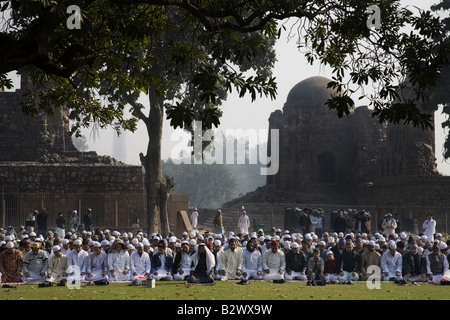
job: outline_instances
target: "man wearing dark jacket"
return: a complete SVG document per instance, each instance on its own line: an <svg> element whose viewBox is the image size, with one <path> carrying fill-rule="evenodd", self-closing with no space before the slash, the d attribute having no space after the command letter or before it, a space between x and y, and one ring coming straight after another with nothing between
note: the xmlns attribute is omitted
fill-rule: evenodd
<svg viewBox="0 0 450 320"><path fill-rule="evenodd" d="M418 248L417 244L413 243L414 244L410 244L408 252L407 250L402 257L402 274L405 281L410 282L427 282L426 275L426 260L424 256L418 253Z"/></svg>
<svg viewBox="0 0 450 320"><path fill-rule="evenodd" d="M349 284L353 284L353 281L359 280L359 274L361 266L361 257L357 252L353 250L353 243L348 241L345 245L345 251L342 252L340 259L340 266L341 266L340 270L339 279L342 283Z"/></svg>
<svg viewBox="0 0 450 320"><path fill-rule="evenodd" d="M306 272L307 262L306 257L303 251L299 249L299 245L296 241L291 244L291 250L285 255L286 265L286 269L285 276L286 280L305 280L307 279L305 270Z"/></svg>
<svg viewBox="0 0 450 320"><path fill-rule="evenodd" d="M151 257L151 277L157 280L172 280L173 264L173 259L171 255L166 252L166 245L162 240L158 245L158 252Z"/></svg>
<svg viewBox="0 0 450 320"><path fill-rule="evenodd" d="M344 216L344 213L342 209L340 209L337 217L334 219L333 224L333 231L339 233L341 232L344 233L346 232L346 228L347 224L346 220Z"/></svg>

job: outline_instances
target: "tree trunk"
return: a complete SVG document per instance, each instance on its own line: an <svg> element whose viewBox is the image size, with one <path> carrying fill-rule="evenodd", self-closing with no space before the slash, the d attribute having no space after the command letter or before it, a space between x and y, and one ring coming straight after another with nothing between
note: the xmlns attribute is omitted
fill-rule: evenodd
<svg viewBox="0 0 450 320"><path fill-rule="evenodd" d="M161 188L163 184L161 166L161 150L162 136L163 116L164 112L163 107L163 99L157 96L154 86L149 91L150 110L149 117L145 121L147 129L149 140L147 148L147 154L144 158L141 153L141 162L145 169L145 178L147 205L147 230L148 234L155 233L160 233L164 230L161 230Z"/></svg>

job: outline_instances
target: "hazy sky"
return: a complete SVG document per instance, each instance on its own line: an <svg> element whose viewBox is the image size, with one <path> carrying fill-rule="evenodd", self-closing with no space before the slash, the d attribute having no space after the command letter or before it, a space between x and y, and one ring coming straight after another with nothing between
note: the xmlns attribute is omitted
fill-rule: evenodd
<svg viewBox="0 0 450 320"><path fill-rule="evenodd" d="M278 109L282 109L291 88L299 82L313 76L319 76L331 77L331 72L320 65L309 65L304 57L303 53L299 52L296 46L296 39L287 40L287 35L285 32L276 45L277 61L274 70L278 85L278 94L275 101L268 98L259 98L252 103L250 97L239 98L236 94L231 94L222 107L223 113L219 130L225 133L227 129L241 129L245 130L252 129L268 129L268 119L271 113ZM141 124L135 133L125 133L119 137L111 130L101 130L97 136L89 131L84 131L87 137L90 150L97 151L97 153L111 155L122 161L132 164L139 164L139 152L145 153L148 140L145 128ZM445 139L445 134L440 125L444 119L439 110L435 113L436 123L436 152L438 169L441 174L450 175L450 164L443 161L442 154L442 146ZM163 130L163 138L162 155L164 159L170 157L175 145L180 143L176 141L171 141L174 129L169 126L169 122L165 120ZM408 5L414 5L424 8L429 7L432 2L420 0L407 1ZM145 96L140 102L148 106L148 101ZM358 101L356 96L353 100Z"/></svg>

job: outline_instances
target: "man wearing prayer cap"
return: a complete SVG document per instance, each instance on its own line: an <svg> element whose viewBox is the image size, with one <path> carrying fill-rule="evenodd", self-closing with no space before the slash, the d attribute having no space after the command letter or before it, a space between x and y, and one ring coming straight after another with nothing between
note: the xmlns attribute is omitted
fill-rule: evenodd
<svg viewBox="0 0 450 320"><path fill-rule="evenodd" d="M296 241L291 244L291 249L285 256L286 265L285 280L307 280L306 271L307 264L306 257L303 251L299 249L299 245Z"/></svg>
<svg viewBox="0 0 450 320"><path fill-rule="evenodd" d="M176 255L174 261L173 269L174 273L174 280L187 280L189 277L191 270L191 256L189 253L189 243L186 241L182 241L181 245L181 249Z"/></svg>
<svg viewBox="0 0 450 320"><path fill-rule="evenodd" d="M260 252L256 248L256 244L253 240L249 240L246 245L247 250L244 251L243 254L242 275L239 284L249 284L249 279L262 280L262 274L263 276L262 267L262 257Z"/></svg>
<svg viewBox="0 0 450 320"><path fill-rule="evenodd" d="M214 239L214 244L212 253L213 253L215 260L214 274L213 276L215 280L220 280L221 278L221 257L224 251L223 251L222 247L222 243L220 239L216 239L215 241Z"/></svg>
<svg viewBox="0 0 450 320"><path fill-rule="evenodd" d="M40 249L40 245L38 242L34 242L31 246L31 250L25 257L23 263L23 272L22 281L27 283L34 282L43 282L46 280L46 276L48 267L48 256L45 251Z"/></svg>
<svg viewBox="0 0 450 320"><path fill-rule="evenodd" d="M449 269L449 264L448 260L444 254L440 252L440 247L436 244L437 245L433 245L432 250L430 254L426 255L426 262L427 268L428 282L433 283L440 283L443 276Z"/></svg>
<svg viewBox="0 0 450 320"><path fill-rule="evenodd" d="M402 255L397 251L397 247L394 241L388 241L388 249L382 256L381 261L381 265L383 276L384 281L403 281L402 272Z"/></svg>
<svg viewBox="0 0 450 320"><path fill-rule="evenodd" d="M130 256L130 264L131 280L138 279L136 278L143 277L147 278L150 276L151 268L151 263L149 254L144 251L144 247L143 243L139 242L136 246L136 250Z"/></svg>
<svg viewBox="0 0 450 320"><path fill-rule="evenodd" d="M423 255L418 253L418 248L417 244L413 242L409 245L409 249L403 254L402 259L402 275L405 281L413 283L418 282L427 282L426 275L426 260Z"/></svg>
<svg viewBox="0 0 450 320"><path fill-rule="evenodd" d="M88 252L82 249L82 240L77 238L74 242L74 249L73 249L67 253L67 263L69 271L70 276L83 277L84 277L85 273L84 266L84 259L88 256ZM78 280L82 280L80 279L75 279Z"/></svg>
<svg viewBox="0 0 450 320"><path fill-rule="evenodd" d="M273 281L277 283L285 283L284 275L286 267L285 256L283 252L278 248L279 244L276 240L272 240L270 246L270 250L266 250L263 256L263 269L265 273L264 280L269 281Z"/></svg>
<svg viewBox="0 0 450 320"><path fill-rule="evenodd" d="M347 284L353 284L353 281L359 280L359 274L361 266L361 257L358 253L353 250L353 243L349 240L345 245L345 250L341 253L340 260L340 265L341 267L339 277L339 282Z"/></svg>
<svg viewBox="0 0 450 320"><path fill-rule="evenodd" d="M363 281L367 280L370 275L372 275L373 271L372 270L369 274L368 271L375 267L379 268L375 270L381 270L381 254L376 251L375 248L375 241L371 240L369 241L368 242L368 249L361 254L361 261L360 280Z"/></svg>
<svg viewBox="0 0 450 320"><path fill-rule="evenodd" d="M67 256L62 254L60 246L56 245L52 247L53 255L49 260L47 277L49 282L56 283L60 285L65 285L67 275L66 271L68 266L67 263Z"/></svg>
<svg viewBox="0 0 450 320"><path fill-rule="evenodd" d="M93 252L89 254L85 261L86 276L85 280L91 282L100 281L104 280L105 281L109 281L108 272L108 258L107 254L103 251L102 244L96 241L95 240L94 245ZM102 241L108 241L104 240Z"/></svg>
<svg viewBox="0 0 450 320"><path fill-rule="evenodd" d="M19 250L15 248L14 242L8 242L6 245L6 250L0 253L0 266L1 282L5 283L10 282L20 282L21 278L21 274L23 263L23 258L22 254Z"/></svg>

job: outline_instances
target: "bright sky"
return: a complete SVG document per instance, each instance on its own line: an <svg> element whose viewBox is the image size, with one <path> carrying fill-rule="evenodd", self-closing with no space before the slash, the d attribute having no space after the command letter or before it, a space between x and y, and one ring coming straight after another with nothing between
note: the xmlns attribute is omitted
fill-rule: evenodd
<svg viewBox="0 0 450 320"><path fill-rule="evenodd" d="M273 111L281 109L291 88L299 82L309 77L320 75L331 78L331 72L320 65L309 65L301 52L297 50L295 39L288 41L285 34L276 44L277 60L274 70L278 85L278 97L273 101L268 98L261 98L252 103L249 97L240 98L235 94L230 95L228 99L223 105L223 116L221 120L221 124L218 129L225 133L227 129L241 129L245 130L252 129L256 130L263 129L268 129L268 118ZM125 133L119 137L111 130L101 131L95 139L89 130L85 132L90 149L101 154L111 155L122 161L132 164L140 164L139 157L140 152L145 153L148 140L145 129L142 124L135 133ZM445 134L440 125L445 119L438 110L435 115L436 123L436 151L437 163L439 172L445 175L450 175L450 163L446 163L442 157L442 146L445 139ZM170 127L169 122L165 121L163 129L163 138L162 155L164 159L168 158L179 141L171 141L174 129ZM408 0L408 5L413 5L423 8L429 8L432 2L420 0ZM145 97L141 101L144 105L148 105L148 101Z"/></svg>

